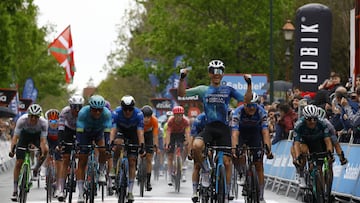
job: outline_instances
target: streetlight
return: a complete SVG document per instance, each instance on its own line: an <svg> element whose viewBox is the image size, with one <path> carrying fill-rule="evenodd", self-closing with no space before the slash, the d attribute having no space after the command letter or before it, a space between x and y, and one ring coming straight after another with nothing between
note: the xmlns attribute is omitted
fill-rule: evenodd
<svg viewBox="0 0 360 203"><path fill-rule="evenodd" d="M293 35L294 35L295 28L291 22L291 20L287 20L287 21L283 27L282 28L284 34L284 38L287 43L287 46L285 54L286 59L287 63L290 61L291 52L290 51L290 43L293 39ZM289 81L289 67L286 66L286 80Z"/></svg>

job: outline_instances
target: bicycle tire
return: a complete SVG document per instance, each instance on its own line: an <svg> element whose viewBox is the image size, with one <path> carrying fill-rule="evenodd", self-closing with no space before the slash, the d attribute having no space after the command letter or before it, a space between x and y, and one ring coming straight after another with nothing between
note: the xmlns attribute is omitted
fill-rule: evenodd
<svg viewBox="0 0 360 203"><path fill-rule="evenodd" d="M138 174L138 178L140 189L140 196L142 197L144 196L144 192L146 177L146 167L145 163L144 158L141 158L140 163Z"/></svg>
<svg viewBox="0 0 360 203"><path fill-rule="evenodd" d="M316 191L314 192L316 201L318 203L325 203L324 198L324 191L322 186L323 186L321 179L320 173L318 172L316 172L315 183L315 185Z"/></svg>
<svg viewBox="0 0 360 203"><path fill-rule="evenodd" d="M181 160L183 159L179 156L176 156L176 168L175 183L175 192L180 192L180 186L182 171L182 165Z"/></svg>
<svg viewBox="0 0 360 203"><path fill-rule="evenodd" d="M231 189L235 199L238 199L238 190L239 190L237 182L238 175L239 175L236 169L235 168L234 166L233 168L232 183L232 187Z"/></svg>
<svg viewBox="0 0 360 203"><path fill-rule="evenodd" d="M219 175L217 185L217 202L219 203L223 203L225 202L226 194L226 182L225 167L222 165L220 165L218 171L219 169Z"/></svg>
<svg viewBox="0 0 360 203"><path fill-rule="evenodd" d="M254 165L253 164L251 168L252 172L252 186L251 191L252 189L253 202L255 203L259 203L260 201L260 190L258 177L256 169Z"/></svg>
<svg viewBox="0 0 360 203"><path fill-rule="evenodd" d="M90 174L91 178L90 187L90 203L94 203L95 196L96 190L96 170L95 163L92 163Z"/></svg>
<svg viewBox="0 0 360 203"><path fill-rule="evenodd" d="M76 189L75 184L76 186L75 181L75 160L72 160L70 163L70 175L67 177L69 178L68 181L68 186L67 191L69 195L68 200L69 203L73 202L72 201L72 196L74 191L75 193L75 187Z"/></svg>
<svg viewBox="0 0 360 203"><path fill-rule="evenodd" d="M333 174L328 171L325 171L324 174L324 181L325 179L324 186L324 190L325 202L332 202L332 198L331 193L332 188Z"/></svg>
<svg viewBox="0 0 360 203"><path fill-rule="evenodd" d="M19 186L20 191L19 196L19 202L21 203L25 203L27 199L28 182L29 178L28 177L29 173L28 169L29 170L27 166L23 165L23 168L21 173L20 188Z"/></svg>
<svg viewBox="0 0 360 203"><path fill-rule="evenodd" d="M120 166L122 167L119 174L118 187L117 191L118 195L118 203L125 203L126 195L127 185L126 168L125 166Z"/></svg>
<svg viewBox="0 0 360 203"><path fill-rule="evenodd" d="M47 203L51 202L52 195L53 191L52 187L53 177L53 173L54 175L53 170L55 170L51 167L53 166L49 166L47 167L46 176L46 195Z"/></svg>
<svg viewBox="0 0 360 203"><path fill-rule="evenodd" d="M157 181L159 180L160 170L160 158L158 154L155 154L154 159L154 164L153 168L154 176L154 180Z"/></svg>

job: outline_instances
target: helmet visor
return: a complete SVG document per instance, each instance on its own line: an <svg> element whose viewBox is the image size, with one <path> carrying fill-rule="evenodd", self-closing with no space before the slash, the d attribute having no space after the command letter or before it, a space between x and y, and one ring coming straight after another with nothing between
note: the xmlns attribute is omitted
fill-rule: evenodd
<svg viewBox="0 0 360 203"><path fill-rule="evenodd" d="M209 73L214 74L220 74L220 75L224 74L224 70L220 68L210 68L209 71Z"/></svg>

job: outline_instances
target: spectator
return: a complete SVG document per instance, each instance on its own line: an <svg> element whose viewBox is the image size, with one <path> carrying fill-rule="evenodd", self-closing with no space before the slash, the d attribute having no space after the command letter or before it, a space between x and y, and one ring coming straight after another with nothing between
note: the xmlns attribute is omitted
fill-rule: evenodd
<svg viewBox="0 0 360 203"><path fill-rule="evenodd" d="M287 139L290 131L291 130L294 128L294 123L296 122L297 118L297 113L294 112L288 104L279 104L279 110L280 116L276 126L276 130L274 139L272 140L272 144L274 144L281 140L286 139Z"/></svg>
<svg viewBox="0 0 360 203"><path fill-rule="evenodd" d="M279 116L277 110L275 108L271 108L267 111L268 113L268 118L269 132L271 137L273 137L273 135L275 132L275 127L277 123L278 119L276 118Z"/></svg>
<svg viewBox="0 0 360 203"><path fill-rule="evenodd" d="M9 132L9 123L6 121L2 121L1 119L0 124L0 140L3 141L9 141L11 138Z"/></svg>
<svg viewBox="0 0 360 203"><path fill-rule="evenodd" d="M298 112L299 110L299 101L304 98L300 97L302 96L297 95L293 97L293 98L290 102L290 106L294 112Z"/></svg>
<svg viewBox="0 0 360 203"><path fill-rule="evenodd" d="M299 97L303 98L307 97L311 99L315 99L314 98L316 94L315 92L304 91L299 87L294 87L293 90L293 95L294 93L293 97L295 98L296 96Z"/></svg>
<svg viewBox="0 0 360 203"><path fill-rule="evenodd" d="M337 87L341 86L341 79L339 74L335 72L331 72L330 78L326 80L320 85L319 85L318 89L320 90L324 89L329 91L329 95L330 95L336 91Z"/></svg>

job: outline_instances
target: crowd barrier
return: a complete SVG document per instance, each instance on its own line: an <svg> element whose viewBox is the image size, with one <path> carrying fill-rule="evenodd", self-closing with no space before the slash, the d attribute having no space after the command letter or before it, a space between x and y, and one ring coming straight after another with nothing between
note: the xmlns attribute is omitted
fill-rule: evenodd
<svg viewBox="0 0 360 203"><path fill-rule="evenodd" d="M15 159L10 158L8 154L9 154L10 144L11 144L10 141L0 141L0 173L7 172L5 171L11 170L13 169L15 161Z"/></svg>
<svg viewBox="0 0 360 203"><path fill-rule="evenodd" d="M264 157L264 169L266 178L264 186L278 193L283 190L287 197L291 191L295 192L296 198L300 192L295 179L296 170L292 162L292 158L290 153L290 149L293 142L289 140L283 140L271 146L274 154L274 159L269 160ZM356 200L360 200L360 144L351 144L341 143L345 156L349 160L348 164L341 166L338 156L335 156L335 162L333 165L333 170L334 176L332 188L332 193L337 196L347 197Z"/></svg>

